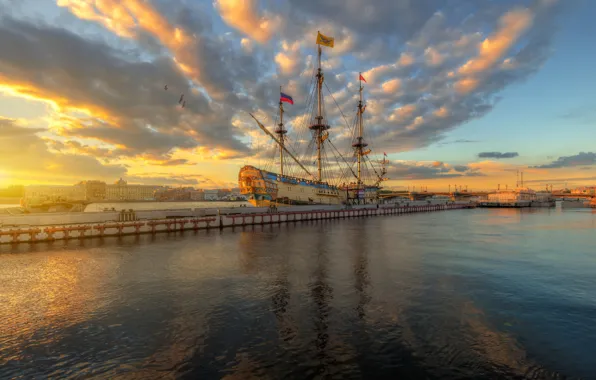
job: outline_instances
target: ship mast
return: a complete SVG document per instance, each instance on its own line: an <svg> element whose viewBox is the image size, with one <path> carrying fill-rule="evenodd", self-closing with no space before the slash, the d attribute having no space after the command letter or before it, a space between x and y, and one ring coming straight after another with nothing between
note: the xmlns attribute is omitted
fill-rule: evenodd
<svg viewBox="0 0 596 380"><path fill-rule="evenodd" d="M287 155L295 161L298 166L302 169L310 176L314 178L314 177L304 166L281 142L275 137L275 135L268 130L252 113L248 113L256 122L260 129L273 139L283 150Z"/></svg>
<svg viewBox="0 0 596 380"><path fill-rule="evenodd" d="M361 174L361 169L363 154L363 150L368 144L364 141L363 134L363 104L362 95L363 91L362 80L362 73L359 73L359 92L358 115L358 135L356 139L352 146L356 148L357 160L357 184L359 189L363 182Z"/></svg>
<svg viewBox="0 0 596 380"><path fill-rule="evenodd" d="M322 88L324 77L321 66L321 61L322 49L320 45L318 45L318 59L317 82L317 115L315 118L315 123L308 128L315 131L315 136L317 143L317 179L320 183L322 180L322 145L324 141L324 132L331 127L323 123L324 118L322 114L323 103L322 94Z"/></svg>
<svg viewBox="0 0 596 380"><path fill-rule="evenodd" d="M323 117L322 116L322 90L323 76L321 66L321 59L322 49L320 45L318 47L318 71L317 75L318 83L317 89L318 93L318 110L317 121L320 127L321 127ZM317 157L318 179L319 183L322 179L321 155L322 133L322 128L318 128L317 129Z"/></svg>
<svg viewBox="0 0 596 380"><path fill-rule="evenodd" d="M279 102L280 122L275 132L278 136L279 144L280 166L280 173L283 177L284 173L284 155L283 155L285 148L285 135L288 131L284 129L283 119L283 115L284 111L281 99L281 97ZM280 94L282 91L282 86L280 86Z"/></svg>

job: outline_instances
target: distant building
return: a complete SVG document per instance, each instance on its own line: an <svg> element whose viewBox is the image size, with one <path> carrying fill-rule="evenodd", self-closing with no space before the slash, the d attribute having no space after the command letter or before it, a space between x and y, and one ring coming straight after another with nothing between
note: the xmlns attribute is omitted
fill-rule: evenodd
<svg viewBox="0 0 596 380"><path fill-rule="evenodd" d="M520 201L533 201L537 199L535 191L529 189L523 188L520 188L512 190L498 190L497 192L488 194L488 201L491 202L506 203L510 203Z"/></svg>
<svg viewBox="0 0 596 380"><path fill-rule="evenodd" d="M205 194L203 190L195 190L197 189L190 191L190 200L193 201L204 201L205 199Z"/></svg>
<svg viewBox="0 0 596 380"><path fill-rule="evenodd" d="M163 189L163 186L140 185L130 185L121 178L113 184L106 185L106 200L115 201L132 201L151 200L155 200L156 192Z"/></svg>
<svg viewBox="0 0 596 380"><path fill-rule="evenodd" d="M207 201L214 201L219 199L219 190L204 190L204 199Z"/></svg>
<svg viewBox="0 0 596 380"><path fill-rule="evenodd" d="M23 198L27 204L33 204L47 202L56 202L79 201L85 200L85 186L79 184L68 186L46 185L36 185L26 186L25 189Z"/></svg>
<svg viewBox="0 0 596 380"><path fill-rule="evenodd" d="M83 181L79 183L84 187L85 191L85 200L92 202L97 201L101 201L106 199L106 195L107 187L106 183L102 181L91 180L89 181Z"/></svg>
<svg viewBox="0 0 596 380"><path fill-rule="evenodd" d="M231 194L231 190L229 189L217 189L218 199L221 199L230 195Z"/></svg>
<svg viewBox="0 0 596 380"><path fill-rule="evenodd" d="M156 193L156 199L160 201L204 201L204 193L202 190L198 190L191 187L185 188L169 188L161 190Z"/></svg>

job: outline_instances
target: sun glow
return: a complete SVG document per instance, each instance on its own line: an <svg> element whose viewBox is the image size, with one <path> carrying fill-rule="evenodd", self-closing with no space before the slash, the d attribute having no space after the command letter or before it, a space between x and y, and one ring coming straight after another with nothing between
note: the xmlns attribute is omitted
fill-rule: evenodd
<svg viewBox="0 0 596 380"><path fill-rule="evenodd" d="M0 171L0 187L5 187L9 185L10 178L6 172Z"/></svg>

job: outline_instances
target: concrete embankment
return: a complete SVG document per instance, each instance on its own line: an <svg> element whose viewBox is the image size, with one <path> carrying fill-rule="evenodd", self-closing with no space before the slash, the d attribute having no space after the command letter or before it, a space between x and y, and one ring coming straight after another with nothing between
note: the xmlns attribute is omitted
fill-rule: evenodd
<svg viewBox="0 0 596 380"><path fill-rule="evenodd" d="M408 205L354 206L348 209L337 206L303 206L279 208L275 213L266 208L245 208L168 210L130 211L91 213L45 214L0 217L0 243L14 243L115 236L203 229L237 227L266 224L315 220L403 214L469 208L475 207L468 203L456 203L454 204L420 204Z"/></svg>

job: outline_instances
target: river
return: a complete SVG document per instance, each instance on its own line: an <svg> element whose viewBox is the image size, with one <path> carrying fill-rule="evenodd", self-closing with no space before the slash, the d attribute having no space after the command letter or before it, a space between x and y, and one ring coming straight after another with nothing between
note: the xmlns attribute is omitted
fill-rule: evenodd
<svg viewBox="0 0 596 380"><path fill-rule="evenodd" d="M596 214L593 210L530 209L475 209L368 218L306 222L245 228L97 239L0 247L0 378L70 378L199 379L232 378L295 379L326 378L474 379L485 378L596 378L596 322Z"/></svg>

